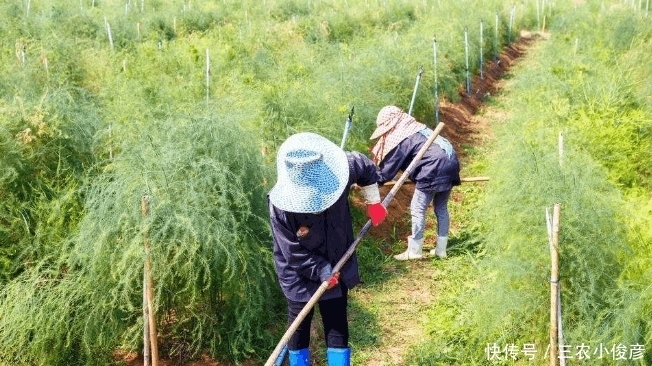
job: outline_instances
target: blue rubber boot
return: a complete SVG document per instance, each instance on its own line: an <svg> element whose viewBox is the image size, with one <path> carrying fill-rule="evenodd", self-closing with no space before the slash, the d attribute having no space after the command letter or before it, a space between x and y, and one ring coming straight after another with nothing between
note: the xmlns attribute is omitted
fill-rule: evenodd
<svg viewBox="0 0 652 366"><path fill-rule="evenodd" d="M310 350L307 348L297 350L289 350L288 354L289 360L289 366L310 366Z"/></svg>
<svg viewBox="0 0 652 366"><path fill-rule="evenodd" d="M350 348L327 348L327 356L328 366L350 366L350 360L351 352Z"/></svg>

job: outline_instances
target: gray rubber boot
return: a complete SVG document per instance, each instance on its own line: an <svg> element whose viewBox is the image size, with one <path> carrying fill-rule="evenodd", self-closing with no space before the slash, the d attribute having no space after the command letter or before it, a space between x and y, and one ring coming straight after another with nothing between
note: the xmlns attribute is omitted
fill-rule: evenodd
<svg viewBox="0 0 652 366"><path fill-rule="evenodd" d="M419 259L423 258L422 248L424 240L424 238L418 239L420 240L416 240L411 236L409 236L407 242L408 240L408 247L406 251L400 254L394 256L395 259L401 261L408 260Z"/></svg>
<svg viewBox="0 0 652 366"><path fill-rule="evenodd" d="M437 240L436 247L430 251L430 255L435 255L440 258L446 258L447 256L446 251L448 239L448 237L437 236Z"/></svg>

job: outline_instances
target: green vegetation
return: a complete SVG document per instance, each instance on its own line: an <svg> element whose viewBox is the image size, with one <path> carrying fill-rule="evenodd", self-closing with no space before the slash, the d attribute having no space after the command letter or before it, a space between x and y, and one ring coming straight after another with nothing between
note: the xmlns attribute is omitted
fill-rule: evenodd
<svg viewBox="0 0 652 366"><path fill-rule="evenodd" d="M356 106L355 124L349 142L352 148L365 150L376 111L386 103L407 104L416 70L431 58L433 34L440 34L442 94L453 100L464 78L462 24L449 21L451 14L473 23L499 16L498 35L486 35L485 43L499 47L514 36L507 32L509 6L494 0L466 18L463 4L368 1L354 6L337 1L230 1L197 3L188 1L55 1L46 3L14 0L0 4L0 41L7 52L0 54L2 117L0 128L2 213L0 219L0 345L0 359L11 364L102 364L111 362L112 352L140 350L143 249L144 238L151 240L157 311L163 354L183 360L205 353L230 361L265 356L282 329L282 300L272 271L265 194L273 181L274 148L292 133L306 129L337 139L350 106ZM424 118L433 115L431 92L421 90L414 110ZM151 196L151 216L141 218L139 202L144 194ZM523 27L533 6L520 6L516 22ZM477 70L479 56L473 56L470 72ZM469 24L471 36L477 39L479 31ZM497 50L487 46L485 58ZM477 55L477 42L471 42L471 50Z"/></svg>
<svg viewBox="0 0 652 366"><path fill-rule="evenodd" d="M497 359L491 364L531 364L522 350L525 344L535 344L537 364L547 363L544 353L549 343L549 287L550 259L544 209L561 202L560 263L564 341L570 351L568 355L577 360L578 347L584 344L590 347L591 364L613 364L612 353L598 360L599 347L624 346L624 361L633 364L649 364L652 360L649 344L652 336L649 280L652 266L649 250L652 243L650 205L652 149L652 115L644 85L650 84L649 59L640 52L650 48L650 26L643 13L616 6L608 11L586 4L556 17L550 26L553 35L530 52L494 106L508 113L508 117L494 126L495 139L487 149L487 174L492 178L473 216L483 244L468 255L481 254L480 260L458 268L467 281L457 288L447 290L441 301L432 308L431 325L432 339L415 348L410 363L423 365L448 364L484 364L488 359L488 347L498 345ZM564 155L560 164L557 145L559 132L564 135ZM630 352L643 345L637 361L632 361ZM514 344L516 361L504 350Z"/></svg>
<svg viewBox="0 0 652 366"><path fill-rule="evenodd" d="M407 108L418 68L425 67L413 114L420 120L433 125L433 36L437 37L439 94L450 101L458 101L466 78L463 28L469 28L470 74L479 70L479 23L484 21L483 60L489 60L523 29L534 29L546 22L553 33L517 72L497 107L512 113L495 127L496 141L473 154L465 172L492 176L485 188L463 185L464 202L453 204L457 225L451 239L451 259L419 273L438 285L431 305L415 302L428 311L427 330L433 336L408 355L408 364L483 364L486 343L536 343L540 352L547 342L548 254L544 208L562 202L562 297L567 343L651 344L650 248L652 241L651 160L650 26L643 13L619 4L549 4L540 10L538 2L470 1L306 1L288 0L195 2L165 0L129 1L95 0L46 2L10 0L0 4L0 169L0 365L99 365L115 363L113 353L142 349L142 274L145 240L150 240L162 355L183 361L205 354L224 361L264 360L285 329L284 305L272 267L265 194L273 182L275 148L290 134L308 129L338 142L350 107L356 107L348 148L367 152L377 110L388 103ZM401 316L389 294L402 289L411 276L383 253L389 244L365 240L359 251L366 285L352 300L354 363L370 363L388 339L380 334L398 323L383 324L385 313ZM566 153L561 168L556 157L557 133L566 137ZM139 204L145 194L151 198L150 216L142 217ZM512 8L516 17L509 34Z"/></svg>

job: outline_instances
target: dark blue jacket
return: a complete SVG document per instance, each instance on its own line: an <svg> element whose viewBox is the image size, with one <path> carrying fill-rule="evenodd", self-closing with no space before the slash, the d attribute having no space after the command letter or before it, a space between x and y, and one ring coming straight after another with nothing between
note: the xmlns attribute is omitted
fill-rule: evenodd
<svg viewBox="0 0 652 366"><path fill-rule="evenodd" d="M421 191L432 191L441 192L449 190L455 185L461 184L460 175L460 165L454 149L450 157L438 144L433 143L409 175L409 179L415 182L415 187ZM383 158L378 167L379 183L383 183L391 180L395 177L399 170L404 171L414 159L427 140L425 136L420 133L415 133L402 141Z"/></svg>
<svg viewBox="0 0 652 366"><path fill-rule="evenodd" d="M352 219L348 197L351 185L355 183L362 187L377 183L376 165L367 157L357 152L347 152L350 173L348 184L339 199L329 208L319 214L294 213L281 210L276 207L268 200L271 227L273 236L273 252L278 279L286 298L298 302L307 302L317 290L321 283L329 278L330 273L323 273L329 264L333 268L354 241ZM357 258L354 252L340 271L340 282L345 284L347 288L352 288L360 282ZM339 285L323 293L322 299L329 299L343 296ZM300 239L297 234L300 227L308 227L308 233Z"/></svg>

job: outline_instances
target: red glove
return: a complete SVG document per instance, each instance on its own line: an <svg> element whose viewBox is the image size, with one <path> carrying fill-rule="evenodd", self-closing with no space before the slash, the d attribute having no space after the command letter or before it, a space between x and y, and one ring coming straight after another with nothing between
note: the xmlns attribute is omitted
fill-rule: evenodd
<svg viewBox="0 0 652 366"><path fill-rule="evenodd" d="M337 272L331 276L328 280L328 285L327 289L331 289L336 286L339 282L339 278L340 274L341 273Z"/></svg>
<svg viewBox="0 0 652 366"><path fill-rule="evenodd" d="M367 215L371 220L373 226L377 226L382 223L387 215L387 209L380 203L370 204L367 207Z"/></svg>

